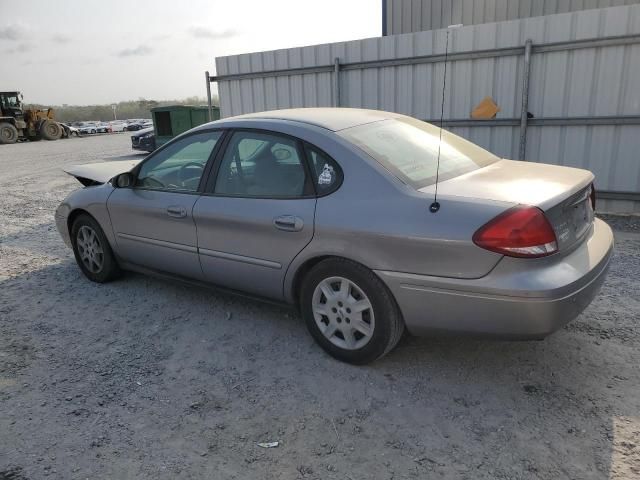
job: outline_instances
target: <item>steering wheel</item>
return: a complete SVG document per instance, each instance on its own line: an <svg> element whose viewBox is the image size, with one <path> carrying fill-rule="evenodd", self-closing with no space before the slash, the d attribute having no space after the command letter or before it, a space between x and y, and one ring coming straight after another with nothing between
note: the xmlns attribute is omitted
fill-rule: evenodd
<svg viewBox="0 0 640 480"><path fill-rule="evenodd" d="M181 166L177 173L178 180L183 187L185 186L184 184L186 180L192 179L201 175L204 169L204 167L201 163L197 162L188 162ZM192 169L196 167L199 171L199 173L186 178L187 172L188 169Z"/></svg>

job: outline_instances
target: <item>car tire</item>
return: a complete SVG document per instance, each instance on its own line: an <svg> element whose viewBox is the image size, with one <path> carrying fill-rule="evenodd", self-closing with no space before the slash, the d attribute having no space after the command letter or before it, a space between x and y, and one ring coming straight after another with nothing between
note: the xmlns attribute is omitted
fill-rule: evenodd
<svg viewBox="0 0 640 480"><path fill-rule="evenodd" d="M75 259L78 265L86 277L90 280L97 283L105 283L115 279L121 274L116 258L102 229L95 219L87 214L81 214L74 221L71 230L71 237Z"/></svg>
<svg viewBox="0 0 640 480"><path fill-rule="evenodd" d="M95 134L98 132L94 129L93 129L91 130L90 131L91 134Z"/></svg>
<svg viewBox="0 0 640 480"><path fill-rule="evenodd" d="M6 122L2 122L0 125L0 144L12 144L17 142L18 138L18 131L15 126L10 123Z"/></svg>
<svg viewBox="0 0 640 480"><path fill-rule="evenodd" d="M319 262L304 277L300 292L300 311L309 331L318 344L328 353L336 359L353 364L367 364L385 355L395 347L404 332L404 322L400 311L391 293L383 282L372 271L358 263L346 259L332 258Z"/></svg>

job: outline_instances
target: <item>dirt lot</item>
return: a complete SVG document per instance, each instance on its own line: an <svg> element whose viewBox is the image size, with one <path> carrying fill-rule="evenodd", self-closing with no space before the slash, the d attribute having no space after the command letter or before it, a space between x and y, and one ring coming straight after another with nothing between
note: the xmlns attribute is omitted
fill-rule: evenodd
<svg viewBox="0 0 640 480"><path fill-rule="evenodd" d="M192 478L283 479L527 478L552 479L640 478L640 221L615 218L617 247L609 277L597 300L568 327L542 342L494 342L469 339L404 339L393 353L369 367L352 367L333 360L316 347L296 314L273 306L133 274L108 285L94 285L83 277L55 230L53 213L61 198L80 185L61 171L62 165L133 157L127 134L0 147L0 479L188 479ZM280 441L277 448L262 449L257 442Z"/></svg>

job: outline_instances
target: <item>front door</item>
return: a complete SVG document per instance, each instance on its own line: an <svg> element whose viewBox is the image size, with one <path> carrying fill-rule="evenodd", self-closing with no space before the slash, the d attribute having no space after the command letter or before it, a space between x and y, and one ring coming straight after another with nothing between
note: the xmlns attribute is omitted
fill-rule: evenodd
<svg viewBox="0 0 640 480"><path fill-rule="evenodd" d="M187 136L175 142L146 159L138 169L134 188L117 188L110 196L107 204L118 246L118 253L127 262L158 270L196 279L202 279L202 270L198 259L196 227L193 216L193 208L199 196L199 186L204 170L221 135L220 131L208 131Z"/></svg>
<svg viewBox="0 0 640 480"><path fill-rule="evenodd" d="M220 161L215 182L196 202L193 212L198 231L199 253L205 279L219 285L281 300L283 294L283 283L286 270L293 259L311 240L314 232L315 198L299 140L272 132L248 130L234 132Z"/></svg>

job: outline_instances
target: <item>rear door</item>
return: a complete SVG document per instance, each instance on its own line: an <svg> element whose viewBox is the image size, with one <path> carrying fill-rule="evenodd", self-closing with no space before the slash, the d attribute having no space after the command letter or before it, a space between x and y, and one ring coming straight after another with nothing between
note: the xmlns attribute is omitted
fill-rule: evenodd
<svg viewBox="0 0 640 480"><path fill-rule="evenodd" d="M283 298L283 280L289 264L313 237L316 200L301 142L294 138L278 133L261 130L238 130L231 134L224 151L219 154L214 173L204 193L195 204L193 215L197 228L200 259L205 279L219 285L267 297L279 299Z"/></svg>
<svg viewBox="0 0 640 480"><path fill-rule="evenodd" d="M152 155L141 164L137 172L136 184L131 188L117 188L110 196L107 204L118 247L118 253L125 261L157 270L197 279L203 278L197 251L197 241L196 228L192 213L194 205L200 194L200 184L205 170L222 135L221 131L205 131L184 137Z"/></svg>

